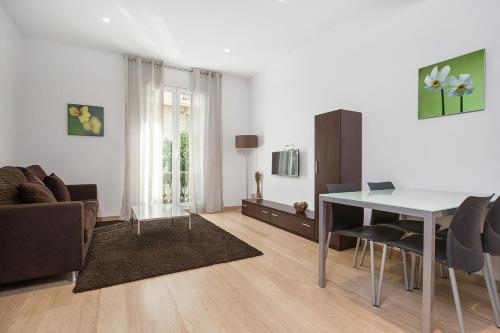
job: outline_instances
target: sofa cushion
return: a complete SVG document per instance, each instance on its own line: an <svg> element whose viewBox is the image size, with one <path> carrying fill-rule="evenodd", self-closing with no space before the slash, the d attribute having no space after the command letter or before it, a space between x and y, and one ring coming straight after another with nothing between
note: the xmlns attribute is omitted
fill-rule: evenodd
<svg viewBox="0 0 500 333"><path fill-rule="evenodd" d="M54 197L52 193L36 176L32 176L29 182L23 183L18 186L18 191L21 198L23 202L28 204L33 203L44 203L57 202L56 198Z"/></svg>
<svg viewBox="0 0 500 333"><path fill-rule="evenodd" d="M8 166L0 168L0 204L19 204L23 202L18 192L18 186L28 181L28 180L21 170L15 167Z"/></svg>
<svg viewBox="0 0 500 333"><path fill-rule="evenodd" d="M33 175L37 177L41 180L44 181L45 177L47 176L46 172L38 165L31 165L23 169L26 175L26 177L30 177L28 176Z"/></svg>
<svg viewBox="0 0 500 333"><path fill-rule="evenodd" d="M68 190L63 180L57 176L53 173L49 176L45 177L44 182L45 184L50 190L53 194L56 199L60 202L71 201L70 195Z"/></svg>

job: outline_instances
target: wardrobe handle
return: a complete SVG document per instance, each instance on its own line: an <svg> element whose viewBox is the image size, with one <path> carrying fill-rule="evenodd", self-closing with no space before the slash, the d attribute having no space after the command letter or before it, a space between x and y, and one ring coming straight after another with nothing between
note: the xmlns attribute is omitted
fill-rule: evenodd
<svg viewBox="0 0 500 333"><path fill-rule="evenodd" d="M311 228L310 227L312 226L304 223L301 223L303 226Z"/></svg>
<svg viewBox="0 0 500 333"><path fill-rule="evenodd" d="M318 174L318 161L315 161L315 174Z"/></svg>

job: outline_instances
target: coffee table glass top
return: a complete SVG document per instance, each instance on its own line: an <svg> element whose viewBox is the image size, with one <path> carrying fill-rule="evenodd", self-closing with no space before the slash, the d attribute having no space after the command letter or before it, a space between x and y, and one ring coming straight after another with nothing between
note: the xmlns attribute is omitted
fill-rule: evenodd
<svg viewBox="0 0 500 333"><path fill-rule="evenodd" d="M136 219L141 221L145 221L167 219L184 217L188 217L190 216L188 207L181 207L176 205L168 204L150 204L152 205L147 205L131 206Z"/></svg>

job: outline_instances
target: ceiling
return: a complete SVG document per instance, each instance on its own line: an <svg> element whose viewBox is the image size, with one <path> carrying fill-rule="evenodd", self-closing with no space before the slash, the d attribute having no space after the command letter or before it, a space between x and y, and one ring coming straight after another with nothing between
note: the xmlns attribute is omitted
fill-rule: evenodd
<svg viewBox="0 0 500 333"><path fill-rule="evenodd" d="M329 28L342 19L377 0L175 0L0 0L0 2L16 22L25 35L95 49L161 59L172 64L210 69L247 76L251 76L286 54ZM102 17L110 18L110 23L104 23ZM231 49L228 54L224 49Z"/></svg>

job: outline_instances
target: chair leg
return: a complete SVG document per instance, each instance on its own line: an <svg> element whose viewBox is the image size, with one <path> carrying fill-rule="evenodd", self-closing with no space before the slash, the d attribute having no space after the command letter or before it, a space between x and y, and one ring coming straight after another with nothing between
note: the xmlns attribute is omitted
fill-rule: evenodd
<svg viewBox="0 0 500 333"><path fill-rule="evenodd" d="M408 291L410 291L409 283L408 278L407 259L406 251L402 249L401 248L401 252L403 263L404 278L405 288Z"/></svg>
<svg viewBox="0 0 500 333"><path fill-rule="evenodd" d="M325 260L326 258L327 257L330 243L330 241L332 232L331 231L329 233L328 232L327 241L325 245Z"/></svg>
<svg viewBox="0 0 500 333"><path fill-rule="evenodd" d="M357 239L356 246L353 259L353 267L356 268L357 262L357 256L360 243L361 239L358 237Z"/></svg>
<svg viewBox="0 0 500 333"><path fill-rule="evenodd" d="M421 285L423 273L423 257L419 257L419 269L416 284L415 288L419 290Z"/></svg>
<svg viewBox="0 0 500 333"><path fill-rule="evenodd" d="M495 318L496 326L500 329L500 302L498 298L498 293L496 283L496 281L494 277L493 272L491 261L491 257L489 253L485 253L485 264L483 268L483 274L485 275L485 279L489 294Z"/></svg>
<svg viewBox="0 0 500 333"><path fill-rule="evenodd" d="M459 322L460 331L461 333L465 333L465 329L461 304L460 302L458 289L455 274L455 270L452 268L448 268L450 280L452 288L455 306L456 308L457 318Z"/></svg>
<svg viewBox="0 0 500 333"><path fill-rule="evenodd" d="M413 291L414 287L415 279L415 273L416 259L416 255L415 253L411 253L411 265L410 282L410 290L408 291Z"/></svg>
<svg viewBox="0 0 500 333"><path fill-rule="evenodd" d="M389 257L388 255L389 259L392 259L393 250L393 246L390 247Z"/></svg>
<svg viewBox="0 0 500 333"><path fill-rule="evenodd" d="M361 256L360 265L361 266L363 266L364 259L365 255L368 242L368 241L366 238L365 240Z"/></svg>
<svg viewBox="0 0 500 333"><path fill-rule="evenodd" d="M378 307L380 307L380 304L382 289L384 274L386 257L387 247L388 247L385 243L383 246L381 263L380 270L380 274L378 287L376 305Z"/></svg>
<svg viewBox="0 0 500 333"><path fill-rule="evenodd" d="M372 301L372 305L377 306L377 301L375 281L375 276L374 257L374 245L373 241L370 241L370 262L371 282Z"/></svg>

